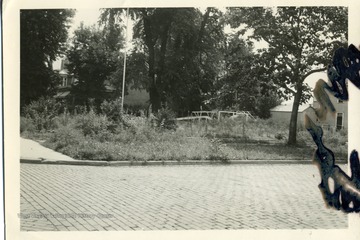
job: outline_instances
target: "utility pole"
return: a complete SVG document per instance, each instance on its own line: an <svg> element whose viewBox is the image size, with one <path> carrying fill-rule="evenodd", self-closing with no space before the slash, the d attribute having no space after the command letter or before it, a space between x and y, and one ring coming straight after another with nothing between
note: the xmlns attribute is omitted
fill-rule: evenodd
<svg viewBox="0 0 360 240"><path fill-rule="evenodd" d="M122 85L122 89L121 106L121 113L123 113L124 99L125 84L126 68L127 49L128 33L127 35L128 29L128 24L129 12L129 8L127 8L126 19L126 23L125 40L125 44L124 59L123 74Z"/></svg>

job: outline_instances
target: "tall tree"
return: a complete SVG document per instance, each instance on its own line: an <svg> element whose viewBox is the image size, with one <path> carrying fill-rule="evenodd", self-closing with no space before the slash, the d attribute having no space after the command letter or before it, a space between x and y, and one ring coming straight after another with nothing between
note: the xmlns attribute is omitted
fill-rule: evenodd
<svg viewBox="0 0 360 240"><path fill-rule="evenodd" d="M188 111L198 109L202 103L204 93L208 92L211 82L215 80L219 63L218 51L215 49L221 44L223 31L222 25L221 12L213 8L207 8L203 13L199 9L191 8L148 8L130 9L130 13L134 21L134 37L135 49L133 53L137 60L144 59L139 56L145 56L148 75L146 79L149 81L147 85L153 110L156 111L165 103L179 113ZM124 10L118 10L118 14L122 14ZM103 13L109 15L109 11Z"/></svg>
<svg viewBox="0 0 360 240"><path fill-rule="evenodd" d="M64 9L55 9L45 10L20 10L20 85L21 105L27 104L33 100L35 100L44 95L51 93L57 83L56 80L58 79L52 69L52 62L61 54L65 52L68 30L70 21L74 14L74 10Z"/></svg>
<svg viewBox="0 0 360 240"><path fill-rule="evenodd" d="M222 49L224 48L225 40L223 29L223 17L221 12L214 8L208 8L203 11L196 9L186 8L177 10L170 34L170 40L168 44L167 57L165 61L165 67L166 71L163 72L163 78L161 84L164 94L164 101L168 103L172 108L182 115L188 114L189 111L196 110L207 107L204 103L207 99L219 74L222 65L223 53Z"/></svg>
<svg viewBox="0 0 360 240"><path fill-rule="evenodd" d="M215 103L215 108L235 110L249 111L258 116L264 118L270 117L270 109L276 105L278 97L275 95L274 84L266 77L261 73L262 67L258 55L253 52L252 42L248 43L242 38L242 33L234 33L232 34L228 34L225 51L223 72L216 83L215 91L211 102Z"/></svg>
<svg viewBox="0 0 360 240"><path fill-rule="evenodd" d="M347 42L347 8L339 7L279 7L277 8L230 8L228 12L229 22L233 27L238 27L242 24L245 24L247 28L253 30L252 38L265 41L268 45L268 49L263 49L262 53L263 67L270 76L274 76L273 82L279 87L279 93L284 97L293 97L294 99L290 123L288 144L296 144L297 121L298 109L300 104L306 102L309 98L309 89L304 83L305 78L315 72L324 71L327 65L330 61L334 50Z"/></svg>
<svg viewBox="0 0 360 240"><path fill-rule="evenodd" d="M76 104L86 104L89 99L94 99L96 105L99 105L102 100L107 97L106 88L106 84L111 85L112 80L111 78L115 72L122 68L122 62L119 51L121 46L122 46L120 28L113 28L109 30L107 28L101 29L94 26L90 27L86 27L82 23L79 28L74 32L74 36L72 40L71 46L68 51L67 55L69 62L68 66L69 72L73 74L78 81L75 85L72 90L75 96Z"/></svg>

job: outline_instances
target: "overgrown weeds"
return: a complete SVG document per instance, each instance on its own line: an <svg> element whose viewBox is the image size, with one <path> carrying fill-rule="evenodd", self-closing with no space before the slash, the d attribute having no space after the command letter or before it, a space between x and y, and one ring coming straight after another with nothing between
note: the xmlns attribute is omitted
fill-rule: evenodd
<svg viewBox="0 0 360 240"><path fill-rule="evenodd" d="M44 145L55 150L77 159L145 161L156 160L173 160L177 161L190 160L211 160L224 161L236 159L311 159L315 146L309 134L304 130L298 131L298 139L299 145L294 147L286 146L288 127L271 120L233 119L199 121L176 123L174 114L165 108L156 115L150 118L119 113L119 106L117 102L104 102L99 113L79 107L77 111L73 113L68 112L52 101L41 99L39 103L34 103L24 109L20 125L21 134L26 137L45 140ZM333 150L337 158L347 159L347 131L341 131L332 133L324 131L324 141L326 146ZM45 117L46 113L51 115Z"/></svg>

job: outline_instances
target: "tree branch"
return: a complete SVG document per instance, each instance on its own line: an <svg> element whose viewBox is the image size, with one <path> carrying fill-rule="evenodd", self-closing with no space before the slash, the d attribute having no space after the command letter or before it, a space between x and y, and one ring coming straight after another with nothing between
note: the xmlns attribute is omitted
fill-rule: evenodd
<svg viewBox="0 0 360 240"><path fill-rule="evenodd" d="M292 94L294 95L296 92L292 89L287 86L285 82L281 81L282 82L278 82L278 84L281 88L282 87L288 91Z"/></svg>
<svg viewBox="0 0 360 240"><path fill-rule="evenodd" d="M306 73L303 78L304 79L308 77L310 75L317 72L321 72L327 70L327 67L322 67L324 68L316 69L312 70Z"/></svg>
<svg viewBox="0 0 360 240"><path fill-rule="evenodd" d="M289 65L290 68L294 71L295 71L295 67L294 66L291 62L291 61L288 57L284 57L286 56L282 53L281 54L282 56L285 61L286 64Z"/></svg>

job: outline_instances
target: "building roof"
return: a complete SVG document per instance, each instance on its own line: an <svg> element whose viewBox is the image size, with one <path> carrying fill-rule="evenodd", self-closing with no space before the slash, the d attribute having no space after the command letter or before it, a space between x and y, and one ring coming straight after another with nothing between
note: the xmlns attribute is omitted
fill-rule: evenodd
<svg viewBox="0 0 360 240"><path fill-rule="evenodd" d="M68 75L68 73L67 69L63 69L59 71L59 74L62 75Z"/></svg>
<svg viewBox="0 0 360 240"><path fill-rule="evenodd" d="M292 112L292 108L293 106L292 102L291 104L286 103L288 104L282 104L271 109L269 110L272 112ZM306 109L310 107L310 104L304 104L299 106L298 112L302 112L306 110Z"/></svg>
<svg viewBox="0 0 360 240"><path fill-rule="evenodd" d="M68 95L69 97L70 91L66 91L64 92L59 92L53 97L58 98L66 98Z"/></svg>

